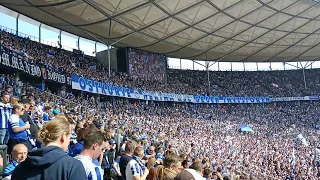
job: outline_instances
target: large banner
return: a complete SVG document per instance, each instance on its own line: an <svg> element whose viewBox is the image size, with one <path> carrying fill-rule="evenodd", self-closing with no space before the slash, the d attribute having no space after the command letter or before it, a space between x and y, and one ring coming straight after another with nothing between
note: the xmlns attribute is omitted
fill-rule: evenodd
<svg viewBox="0 0 320 180"><path fill-rule="evenodd" d="M295 101L299 101L314 100L318 100L318 98L315 98L318 96L306 96L304 97L279 97L271 98L271 101L274 102L282 102Z"/></svg>
<svg viewBox="0 0 320 180"><path fill-rule="evenodd" d="M32 76L59 83L67 85L71 85L71 80L70 76L55 70L44 65L39 63L31 63L24 53L23 53L8 49L2 46L0 46L0 66L3 66L7 68L11 68L27 74Z"/></svg>
<svg viewBox="0 0 320 180"><path fill-rule="evenodd" d="M74 75L71 75L72 85L72 89L84 91L92 93L119 97L139 99L143 100L162 101L182 102L201 103L270 103L271 99L268 97L223 97L201 96L197 96L181 94L164 93L156 92L146 91L118 86L107 83L100 82Z"/></svg>

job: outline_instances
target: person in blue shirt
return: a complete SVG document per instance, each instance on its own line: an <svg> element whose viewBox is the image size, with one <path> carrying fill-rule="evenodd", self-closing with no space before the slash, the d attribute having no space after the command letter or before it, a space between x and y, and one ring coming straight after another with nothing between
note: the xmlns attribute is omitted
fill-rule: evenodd
<svg viewBox="0 0 320 180"><path fill-rule="evenodd" d="M47 123L50 119L50 115L48 115L52 112L52 108L50 106L46 106L44 109L43 115L43 119L44 123Z"/></svg>
<svg viewBox="0 0 320 180"><path fill-rule="evenodd" d="M164 151L163 147L159 147L158 149L158 153L156 155L156 159L161 159L162 161L165 159L164 152Z"/></svg>
<svg viewBox="0 0 320 180"><path fill-rule="evenodd" d="M31 144L28 140L28 133L27 131L30 127L30 125L27 121L26 123L19 117L22 116L24 113L24 106L21 104L17 104L13 106L13 113L10 118L9 121L9 128L8 126L9 138L10 136L8 143L8 154L11 154L12 150L15 145L20 143L25 144L28 149L29 150L33 149Z"/></svg>
<svg viewBox="0 0 320 180"><path fill-rule="evenodd" d="M23 144L18 144L13 147L13 150L11 154L12 159L11 160L4 169L3 176L4 177L9 179L10 177L11 179L11 175L17 166L26 159L28 151L28 148Z"/></svg>

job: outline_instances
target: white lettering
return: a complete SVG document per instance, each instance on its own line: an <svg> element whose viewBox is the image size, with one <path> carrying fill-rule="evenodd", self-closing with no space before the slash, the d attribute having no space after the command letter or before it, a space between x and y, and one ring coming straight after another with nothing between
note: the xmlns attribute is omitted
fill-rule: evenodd
<svg viewBox="0 0 320 180"><path fill-rule="evenodd" d="M25 72L29 74L30 74L30 65L25 61L24 60L25 66L24 65L25 69Z"/></svg>
<svg viewBox="0 0 320 180"><path fill-rule="evenodd" d="M10 66L9 59L9 54L4 53L3 55L2 53L2 64L7 65L5 66Z"/></svg>
<svg viewBox="0 0 320 180"><path fill-rule="evenodd" d="M20 69L18 63L18 58L14 56L12 56L12 67L18 69Z"/></svg>
<svg viewBox="0 0 320 180"><path fill-rule="evenodd" d="M48 70L48 79L54 81L61 83L65 83L66 81L66 80L65 76L55 72L53 72L50 70Z"/></svg>

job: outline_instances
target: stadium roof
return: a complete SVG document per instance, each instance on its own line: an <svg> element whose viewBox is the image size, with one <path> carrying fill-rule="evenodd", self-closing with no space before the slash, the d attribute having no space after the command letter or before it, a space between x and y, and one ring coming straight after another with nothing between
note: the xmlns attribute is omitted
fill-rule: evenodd
<svg viewBox="0 0 320 180"><path fill-rule="evenodd" d="M294 61L305 61L318 59L320 52L320 31L320 7L316 0L107 0L0 0L0 4L15 11L49 25L80 36L97 41L108 42L110 22L111 26L110 36L111 43L117 42L113 46L130 46L154 52L162 53L172 57L188 59L245 62Z"/></svg>

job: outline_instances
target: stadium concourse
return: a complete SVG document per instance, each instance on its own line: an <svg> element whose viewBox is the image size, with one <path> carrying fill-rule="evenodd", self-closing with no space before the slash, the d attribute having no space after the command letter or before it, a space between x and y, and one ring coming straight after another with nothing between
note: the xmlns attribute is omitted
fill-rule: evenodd
<svg viewBox="0 0 320 180"><path fill-rule="evenodd" d="M318 59L319 55L317 48L320 43L318 36L318 1L270 0L265 1L245 0L230 1L156 0L150 1L134 0L130 1L118 0L103 3L99 1L42 1L40 5L36 0L18 0L10 1L0 0L0 4L25 15L79 36L78 50L68 51L62 48L60 31L58 47L49 46L35 41L4 29L0 29L0 131L1 175L3 179L22 180L160 180L238 180L246 179L261 180L320 180L320 69L306 69L307 64L301 69L269 71L210 71L206 62L206 71L173 69L167 68L167 56L205 60L241 62L283 62L301 59L306 61ZM125 47L126 70L110 69L95 57L84 55L79 46L80 37L110 42L120 49Z"/></svg>

